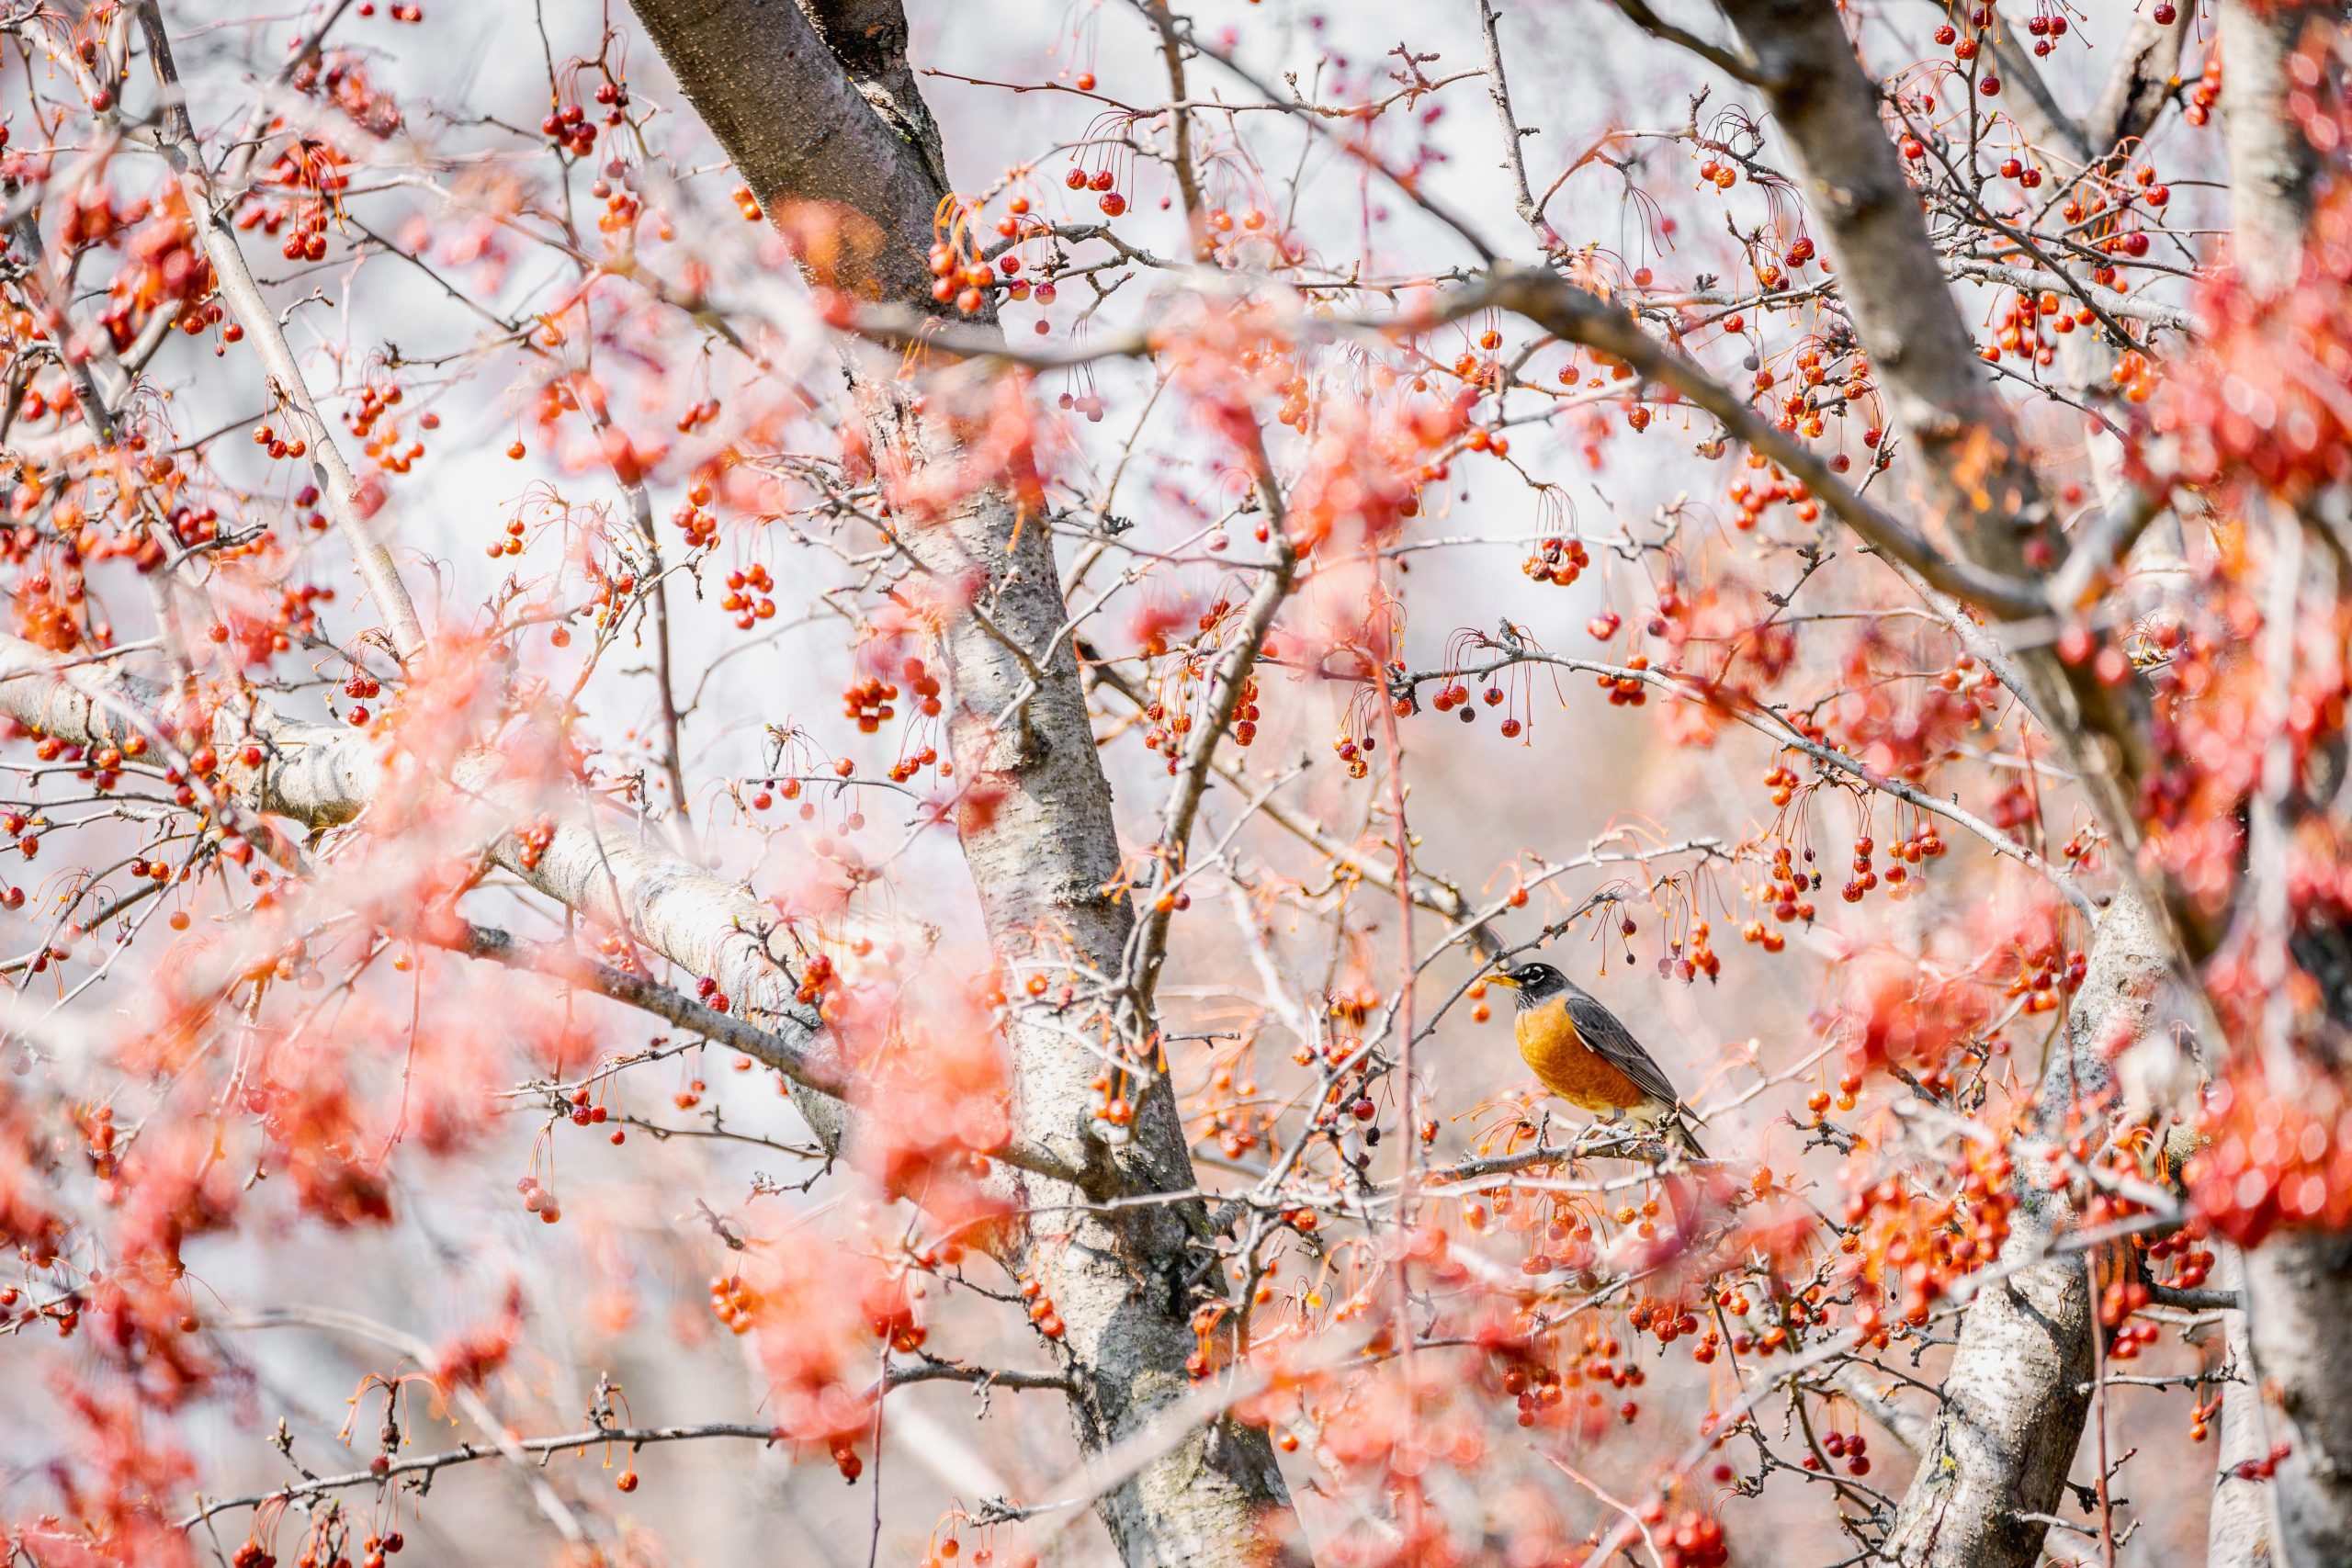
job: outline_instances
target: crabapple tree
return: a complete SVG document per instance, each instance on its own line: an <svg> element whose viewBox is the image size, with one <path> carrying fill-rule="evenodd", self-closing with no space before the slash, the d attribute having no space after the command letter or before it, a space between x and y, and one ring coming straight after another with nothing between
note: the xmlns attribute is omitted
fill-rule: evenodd
<svg viewBox="0 0 2352 1568"><path fill-rule="evenodd" d="M761 1561L1149 1564L2343 1563L2352 1540L2352 39L2340 8L2283 0L1247 3L761 0L414 4L23 0L0 16L0 1393L10 1416L0 1543L26 1565ZM1522 1074L1487 979L1539 953L1605 998L1672 1077L1712 1157L1571 1112Z"/></svg>

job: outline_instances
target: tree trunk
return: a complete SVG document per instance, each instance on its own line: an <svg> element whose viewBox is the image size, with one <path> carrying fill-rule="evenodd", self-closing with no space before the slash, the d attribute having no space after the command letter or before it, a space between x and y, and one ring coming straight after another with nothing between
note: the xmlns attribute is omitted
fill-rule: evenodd
<svg viewBox="0 0 2352 1568"><path fill-rule="evenodd" d="M966 493L933 518L899 513L897 541L934 581L965 584L988 615L956 615L945 632L952 758L968 805L957 827L1006 989L1028 1005L1011 1022L1015 1138L1050 1148L1084 1174L1082 1188L1016 1172L1017 1203L1044 1211L1003 1253L1006 1264L1038 1280L1062 1317L1079 1440L1096 1453L1149 1428L1189 1392L1193 1312L1222 1275L1191 1242L1206 1232L1202 1206L1192 1201L1088 1212L1086 1201L1187 1191L1196 1185L1171 1089L1157 1077L1139 1094L1132 1138L1108 1143L1092 1129L1100 1061L1072 1036L1118 1006L1103 987L1124 974L1134 914L1123 895L1120 845L1073 652L1048 531L1000 489L972 486L953 416L854 363L886 491ZM795 240L814 280L917 310L932 310L927 261L944 162L903 59L904 21L896 0L637 0L638 13L685 91L769 214ZM1295 1526L1267 1433L1221 1419L1193 1432L1102 1499L1097 1508L1128 1564L1248 1564L1279 1558ZM1020 982L1040 971L1080 993L1069 1010L1028 1003ZM827 221L840 222L841 247L828 247Z"/></svg>
<svg viewBox="0 0 2352 1568"><path fill-rule="evenodd" d="M2245 282L2262 290L2284 287L2297 276L2320 160L2290 108L2290 60L2312 27L2333 28L2342 21L2340 6L2222 0L2216 13L2216 35L2223 63L2221 106L2230 169L2233 266Z"/></svg>
<svg viewBox="0 0 2352 1568"><path fill-rule="evenodd" d="M2290 1446L2271 1481L2271 1506L2280 1561L2302 1568L2352 1563L2352 1336L2345 1332L2352 1299L2352 1239L2337 1233L2292 1231L2273 1235L2245 1258L2250 1339L2263 1394L2274 1400L2284 1419L2277 1437Z"/></svg>
<svg viewBox="0 0 2352 1568"><path fill-rule="evenodd" d="M1985 1287L1969 1305L1943 1387L1932 1435L1884 1549L1887 1557L1910 1568L2032 1568L2048 1527L2020 1514L2055 1515L2084 1427L2093 1370L2094 1306L2083 1257L2073 1253L2033 1263L2073 1223L2072 1204L2036 1160L2019 1164L2018 1198L2000 1262L2025 1268ZM2166 938L2143 905L2120 897L2099 919L2084 984L2072 1001L2064 1050L2052 1063L2039 1089L2030 1124L2034 1138L2055 1145L2081 1134L2097 1146L2105 1137L2116 1097L2109 1062L2144 1028L2170 959Z"/></svg>
<svg viewBox="0 0 2352 1568"><path fill-rule="evenodd" d="M2223 1388L2214 1491L2209 1512L2207 1568L2270 1568L2274 1561L2269 1487L2259 1479L2235 1473L2241 1465L2260 1464L2271 1448L2244 1311L2224 1314L2225 1363L2239 1381ZM2237 1248L2220 1243L2216 1283L2225 1289L2245 1290L2245 1267Z"/></svg>
<svg viewBox="0 0 2352 1568"><path fill-rule="evenodd" d="M1855 328L1924 498L1961 555L2007 576L2046 576L2057 563L2064 541L2012 411L1995 387L1951 294L1883 114L1883 95L1858 61L1841 9L1796 0L1718 0L1761 77ZM1966 1312L1928 1451L1900 1506L1887 1551L1905 1564L2030 1568L2046 1529L2017 1516L2054 1511L2084 1428L2095 1323L2083 1259L2072 1256L2028 1267L1980 1292ZM2069 1019L2068 1048L2041 1086L2034 1115L2045 1137L2077 1115L2097 1144L2110 1114L2110 1047L2139 1028L2175 945L2163 911L2122 893L2097 921L2091 973ZM2014 659L2030 707L2074 767L2125 862L2137 845L2137 784L2149 765L2144 694L2134 683L2109 688L2038 643ZM2072 1220L2063 1195L2028 1168L2004 1262L2035 1258ZM2128 70L2165 52L2158 39L2126 54ZM2136 89L2124 84L2111 111L2120 132Z"/></svg>
<svg viewBox="0 0 2352 1568"><path fill-rule="evenodd" d="M2279 1561L2305 1568L2352 1562L2352 1235L2296 1229L2274 1234L2245 1259L2248 1327L2260 1391L2277 1402L2285 1418L2278 1438L2291 1445L2270 1485ZM2341 7L2312 4L2277 5L2222 0L2217 14L2217 36L2223 57L2222 107L2232 195L2233 263L2244 286L2261 292L2283 290L2298 281L2321 164L2292 110L2292 56L2312 32L2341 34ZM2352 944L2341 930L2298 931L2295 958L2321 987L2328 1024L2339 1032L2352 1029L2352 986L2340 957ZM2278 802L2280 811L2326 810L2309 802ZM2313 1054L2305 1053L2305 1071L2329 1071Z"/></svg>

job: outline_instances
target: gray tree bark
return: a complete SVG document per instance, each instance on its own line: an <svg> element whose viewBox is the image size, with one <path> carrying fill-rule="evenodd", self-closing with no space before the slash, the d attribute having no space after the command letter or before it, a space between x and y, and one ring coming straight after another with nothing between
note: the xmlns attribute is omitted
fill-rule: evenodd
<svg viewBox="0 0 2352 1568"><path fill-rule="evenodd" d="M1928 506L1961 555L2008 576L2045 574L2064 554L2056 519L2010 409L1995 386L1962 318L1883 118L1882 94L1859 62L1840 9L1795 0L1718 0L1762 79L1856 330ZM2096 1324L2082 1259L2069 1257L2030 1265L1978 1294L1966 1312L1927 1455L1900 1506L1887 1549L1896 1561L1926 1568L2031 1568L2047 1529L2018 1515L2053 1513L2084 1429ZM2097 1142L2109 1117L2109 1046L2138 1026L2176 943L2164 911L2123 896L2100 917L2093 940L2093 970L2069 1020L2068 1047L2041 1088L2035 1117L2048 1130L2075 1116ZM2037 718L2066 753L2124 857L2137 845L2137 787L2151 761L2143 695L2133 686L2106 688L2043 646L2023 649L2015 660ZM2062 1195L2032 1169L2020 1169L2021 1198L2004 1263L2039 1258L2072 1218ZM2142 91L2128 83L2114 92L2112 132L2121 135ZM2125 64L2135 80L2167 47L2159 38L2131 51Z"/></svg>
<svg viewBox="0 0 2352 1568"><path fill-rule="evenodd" d="M2085 1426L2094 1364L2095 1310L2083 1256L2046 1256L2075 1220L2064 1185L2038 1159L2020 1160L2010 1231L1999 1263L2017 1271L1985 1287L1969 1305L1943 1385L1931 1436L1886 1544L1887 1557L1910 1568L2030 1568L2039 1558L2047 1526L2021 1516L2056 1514ZM2042 1144L2059 1146L2077 1135L2100 1144L2111 1123L2117 1098L2109 1061L2144 1030L2170 962L2170 942L2143 904L2119 897L2098 919L2084 983L2072 1001L2064 1045L2040 1084L2028 1129Z"/></svg>
<svg viewBox="0 0 2352 1568"><path fill-rule="evenodd" d="M2227 1365L2240 1380L2224 1387L2217 1446L2214 1490L2209 1511L2207 1568L2270 1568L2274 1562L2269 1486L2257 1477L2236 1473L2241 1466L2258 1465L2269 1456L2270 1441L2244 1311L2225 1313L2222 1325ZM2237 1248L2220 1245L2216 1283L2224 1289L2245 1290L2245 1269Z"/></svg>
<svg viewBox="0 0 2352 1568"><path fill-rule="evenodd" d="M1070 640L1058 636L1068 616L1047 530L999 490L979 489L936 519L903 520L897 542L934 578L977 582L988 615L958 615L946 631L952 756L963 788L978 802L958 822L961 841L1000 966L1016 980L1042 968L1080 988L1073 1020L1118 1008L1098 977L1122 976L1134 913L1122 895L1120 846ZM687 94L767 211L799 244L811 276L889 303L931 310L929 251L945 162L903 55L905 19L896 0L637 0L636 10ZM1011 1026L1015 1138L1050 1149L1084 1176L1077 1187L1021 1173L1016 1202L1049 1213L1021 1228L1003 1260L1040 1281L1063 1318L1078 1438L1097 1452L1152 1427L1188 1392L1193 1311L1222 1280L1192 1245L1207 1228L1196 1201L1088 1210L1086 1201L1187 1191L1196 1185L1171 1089L1157 1077L1141 1091L1131 1139L1109 1144L1091 1129L1099 1064L1050 1009L1018 1011ZM1266 1433L1221 1419L1208 1424L1104 1496L1097 1507L1128 1564L1253 1564L1283 1556L1295 1524ZM853 364L880 467L952 481L965 457L947 412L910 399L887 375ZM839 220L848 246L827 254L824 218Z"/></svg>
<svg viewBox="0 0 2352 1568"><path fill-rule="evenodd" d="M2268 1487L2278 1560L2303 1568L2352 1562L2352 1235L2296 1229L2275 1234L2244 1259L2248 1329L2259 1389L2279 1410L2277 1437L2290 1446ZM2282 290L2298 281L2322 162L2289 109L2292 56L2309 39L2339 49L2345 22L2341 6L2322 4L2256 5L2245 0L2221 0L2216 29L2223 57L2222 111L2230 169L2233 265L2245 287L2262 291ZM2306 930L2296 933L2297 960L2321 985L2327 1021L2340 1038L2352 1030L2352 981L2342 956L2352 948L2352 931ZM2324 803L2299 799L2277 803L2284 814L2326 810ZM2329 1064L2307 1057L2306 1071L2342 1070L2340 1056Z"/></svg>

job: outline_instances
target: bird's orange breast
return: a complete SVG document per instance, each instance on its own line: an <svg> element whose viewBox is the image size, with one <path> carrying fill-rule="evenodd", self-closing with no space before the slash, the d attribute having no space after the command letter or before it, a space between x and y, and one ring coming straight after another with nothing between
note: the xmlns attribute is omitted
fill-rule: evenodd
<svg viewBox="0 0 2352 1568"><path fill-rule="evenodd" d="M1549 1091L1582 1110L1594 1114L1621 1111L1639 1104L1645 1097L1626 1073L1585 1045L1563 998L1555 998L1518 1015L1514 1031L1521 1056Z"/></svg>

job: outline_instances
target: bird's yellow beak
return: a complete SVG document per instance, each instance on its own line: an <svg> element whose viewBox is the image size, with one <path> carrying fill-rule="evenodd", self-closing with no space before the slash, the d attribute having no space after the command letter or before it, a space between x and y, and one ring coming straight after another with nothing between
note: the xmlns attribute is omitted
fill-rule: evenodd
<svg viewBox="0 0 2352 1568"><path fill-rule="evenodd" d="M1485 978L1487 985L1514 989L1520 988L1520 983L1504 972L1498 970L1487 975Z"/></svg>

